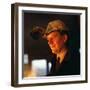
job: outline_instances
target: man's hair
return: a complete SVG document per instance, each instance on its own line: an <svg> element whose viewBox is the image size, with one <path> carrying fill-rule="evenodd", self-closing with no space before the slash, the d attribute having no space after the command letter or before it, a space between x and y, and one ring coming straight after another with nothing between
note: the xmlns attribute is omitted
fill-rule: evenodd
<svg viewBox="0 0 90 90"><path fill-rule="evenodd" d="M65 43L68 48L69 46L70 41L69 43L70 40L70 35L69 31L62 31L58 30L59 34L63 36L63 35L67 35L68 38L66 43Z"/></svg>

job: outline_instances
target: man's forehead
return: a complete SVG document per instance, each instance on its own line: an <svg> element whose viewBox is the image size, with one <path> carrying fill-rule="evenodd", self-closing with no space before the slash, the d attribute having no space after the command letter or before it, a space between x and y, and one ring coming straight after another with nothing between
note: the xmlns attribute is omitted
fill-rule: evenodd
<svg viewBox="0 0 90 90"><path fill-rule="evenodd" d="M58 31L55 31L50 33L46 36L47 38L51 37L55 37L59 35L60 35Z"/></svg>

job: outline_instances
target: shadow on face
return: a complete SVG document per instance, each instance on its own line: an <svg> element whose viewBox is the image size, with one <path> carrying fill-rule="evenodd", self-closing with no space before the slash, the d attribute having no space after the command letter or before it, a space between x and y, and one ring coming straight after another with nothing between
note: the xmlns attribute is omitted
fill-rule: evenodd
<svg viewBox="0 0 90 90"><path fill-rule="evenodd" d="M50 47L52 51L52 53L56 54L60 52L62 48L66 47L65 43L67 42L68 36L65 34L62 35L57 31L53 32L52 32L47 35L47 40Z"/></svg>

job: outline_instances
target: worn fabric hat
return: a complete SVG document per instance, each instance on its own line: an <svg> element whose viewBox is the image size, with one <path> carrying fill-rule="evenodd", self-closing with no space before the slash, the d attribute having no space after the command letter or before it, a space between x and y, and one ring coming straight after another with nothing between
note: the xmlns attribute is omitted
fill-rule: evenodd
<svg viewBox="0 0 90 90"><path fill-rule="evenodd" d="M55 20L48 23L45 33L43 34L46 35L47 35L52 32L59 30L60 32L64 31L68 31L68 29L63 21L59 20Z"/></svg>

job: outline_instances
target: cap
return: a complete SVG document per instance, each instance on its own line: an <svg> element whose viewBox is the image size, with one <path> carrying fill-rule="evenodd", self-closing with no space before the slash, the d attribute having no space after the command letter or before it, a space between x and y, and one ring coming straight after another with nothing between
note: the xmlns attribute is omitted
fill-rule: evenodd
<svg viewBox="0 0 90 90"><path fill-rule="evenodd" d="M44 34L44 35L48 35L50 33L54 31L58 31L58 30L62 32L63 31L68 31L68 29L63 21L59 20L55 20L48 23L45 33Z"/></svg>

